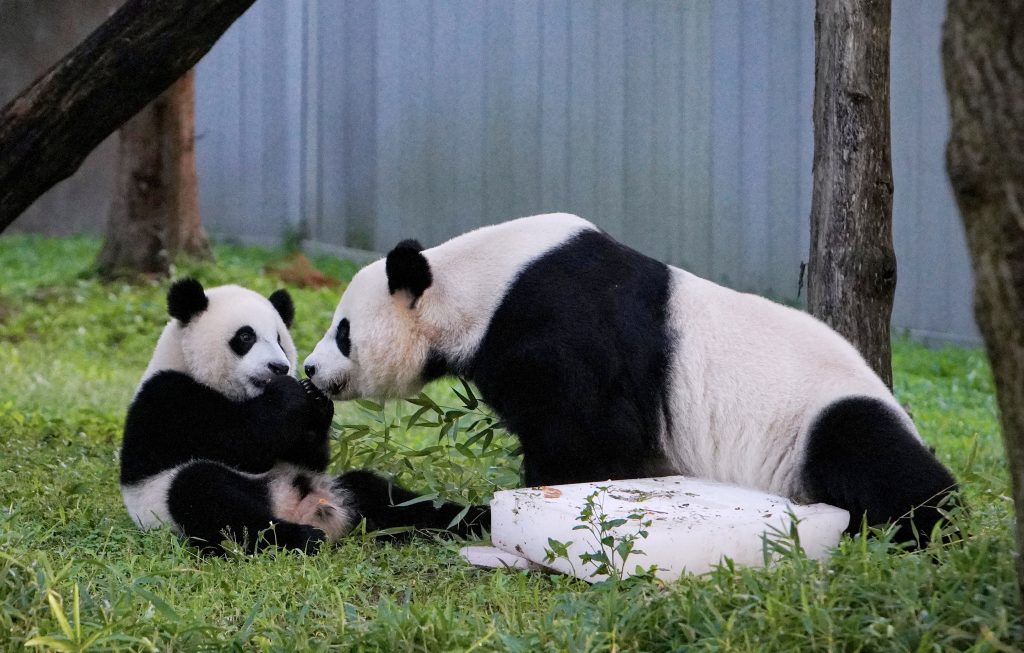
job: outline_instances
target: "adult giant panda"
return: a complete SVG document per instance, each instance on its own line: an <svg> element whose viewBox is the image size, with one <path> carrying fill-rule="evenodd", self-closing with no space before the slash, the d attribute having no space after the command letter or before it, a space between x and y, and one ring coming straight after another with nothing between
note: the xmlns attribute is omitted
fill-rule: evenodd
<svg viewBox="0 0 1024 653"><path fill-rule="evenodd" d="M524 482L530 486L681 473L742 485L808 502L827 502L851 511L850 532L859 530L864 514L872 524L899 519L913 510L912 521L925 540L940 516L936 503L955 489L954 478L924 445L910 418L849 342L810 315L751 294L738 293L633 251L576 215L552 214L519 219L473 231L425 251L414 241L402 241L383 259L361 269L343 294L329 330L304 363L307 376L334 398L407 396L440 375L457 374L469 378L522 443ZM913 531L902 521L898 537L910 540Z"/></svg>
<svg viewBox="0 0 1024 653"><path fill-rule="evenodd" d="M207 552L220 552L225 535L235 538L250 552L267 543L313 552L323 543L343 536L364 517L372 530L402 526L443 530L463 509L456 504L395 506L418 496L368 471L354 470L335 478L323 473L328 463L328 435L334 404L307 382L301 383L288 373L295 370L296 352L289 330L295 311L288 291L278 290L268 298L234 284L205 290L194 278L174 282L166 298L171 319L164 329L127 414L121 456L121 487L125 504L133 520L143 529L167 525ZM487 508L473 508L453 529L466 535L487 525Z"/></svg>

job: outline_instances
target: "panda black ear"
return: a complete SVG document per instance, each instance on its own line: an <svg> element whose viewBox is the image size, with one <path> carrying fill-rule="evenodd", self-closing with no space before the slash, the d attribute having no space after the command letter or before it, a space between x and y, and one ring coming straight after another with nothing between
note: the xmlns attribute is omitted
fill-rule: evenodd
<svg viewBox="0 0 1024 653"><path fill-rule="evenodd" d="M388 253L386 260L386 271L388 282L389 293L393 295L400 290L409 292L412 297L414 306L416 301L432 283L432 275L428 261L422 253L423 246L416 240L404 240Z"/></svg>
<svg viewBox="0 0 1024 653"><path fill-rule="evenodd" d="M168 312L171 317L177 319L185 326L193 317L202 312L208 307L208 299L200 282L193 278L183 278L173 283L168 292L167 299Z"/></svg>
<svg viewBox="0 0 1024 653"><path fill-rule="evenodd" d="M293 301L287 290L283 289L278 289L271 294L268 299L280 315L286 327L290 328L293 322L295 313Z"/></svg>

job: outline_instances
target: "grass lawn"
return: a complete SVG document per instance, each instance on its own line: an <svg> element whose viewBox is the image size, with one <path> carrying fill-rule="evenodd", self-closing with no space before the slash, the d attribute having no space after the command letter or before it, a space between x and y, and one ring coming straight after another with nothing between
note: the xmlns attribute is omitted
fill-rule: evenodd
<svg viewBox="0 0 1024 653"><path fill-rule="evenodd" d="M963 483L972 511L960 525L969 536L965 544L915 555L892 553L879 539L846 539L827 566L794 555L770 570L738 570L725 565L710 574L661 586L651 582L590 585L566 577L474 569L457 557L458 543L427 541L399 547L356 535L314 557L286 553L204 560L167 532L140 533L126 516L117 484L119 441L123 415L164 321L166 285L101 285L87 273L100 243L90 238L46 239L17 236L0 239L0 560L0 649L21 650L30 641L44 649L429 650L723 650L1006 651L1023 644L1024 628L1013 572L1012 512L989 371L980 351L949 348L938 351L899 341L895 351L897 395L912 411L923 434ZM339 406L335 469L362 463L397 474L408 486L462 500L483 498L496 487L515 485L517 464L511 439L497 436L487 449L460 436L471 414L456 423L459 438L443 427L405 429L401 420L417 408L404 402L381 410L369 404ZM217 248L217 265L189 264L177 272L194 274L209 286L233 281L267 293L283 284L264 270L283 253L224 246ZM293 333L302 359L330 321L339 289L292 290L298 312ZM427 390L442 406L461 406L448 381ZM351 264L325 259L316 262L323 271L346 279L355 270Z"/></svg>

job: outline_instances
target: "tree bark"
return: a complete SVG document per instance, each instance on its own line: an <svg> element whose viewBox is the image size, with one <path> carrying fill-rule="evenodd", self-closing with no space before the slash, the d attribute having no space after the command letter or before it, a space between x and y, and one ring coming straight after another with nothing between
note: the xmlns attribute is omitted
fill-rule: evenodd
<svg viewBox="0 0 1024 653"><path fill-rule="evenodd" d="M190 71L121 127L117 179L104 245L98 257L98 269L107 278L137 273L166 275L174 258L181 252L206 259L212 254L200 222L194 150L194 72Z"/></svg>
<svg viewBox="0 0 1024 653"><path fill-rule="evenodd" d="M896 261L892 241L892 182L890 140L889 77L890 0L817 0L815 22L815 65L813 186L811 212L811 246L807 272L808 310L852 342L887 385L892 386L890 323L896 280Z"/></svg>
<svg viewBox="0 0 1024 653"><path fill-rule="evenodd" d="M1024 596L1024 520L1020 519L1024 508L1024 0L949 0L942 47L946 85L950 101L952 128L947 150L947 169L965 228L975 276L975 317L984 339L995 382L1003 437L1009 466L1017 520L1018 553L1016 560L1019 587Z"/></svg>
<svg viewBox="0 0 1024 653"><path fill-rule="evenodd" d="M167 99L171 109L169 127L170 137L169 154L174 165L172 177L176 190L174 197L175 209L174 214L175 218L168 233L168 248L175 254L182 253L201 258L211 258L212 254L206 234L201 225L198 194L198 180L195 156L195 88L194 71L190 71L165 93L172 95Z"/></svg>
<svg viewBox="0 0 1024 653"><path fill-rule="evenodd" d="M228 28L255 0L127 0L123 6L79 45L0 111L0 232L45 191L74 172L94 147L194 66Z"/></svg>

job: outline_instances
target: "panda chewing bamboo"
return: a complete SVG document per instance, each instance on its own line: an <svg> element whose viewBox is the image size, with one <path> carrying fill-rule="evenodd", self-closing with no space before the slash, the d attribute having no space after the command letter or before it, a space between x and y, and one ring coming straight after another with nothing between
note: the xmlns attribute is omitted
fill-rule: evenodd
<svg viewBox="0 0 1024 653"><path fill-rule="evenodd" d="M396 506L418 496L371 472L357 469L335 478L324 473L329 460L328 435L334 404L308 382L300 382L288 373L295 371L296 351L288 330L295 315L291 297L281 289L267 297L233 284L206 290L193 278L174 282L167 296L170 317L127 413L121 456L121 488L127 511L142 529L168 526L207 553L221 553L224 538L233 538L249 552L268 544L310 552L345 535L363 518L371 530L398 527L445 529L464 507L448 502L436 508L429 503ZM477 533L490 522L488 508L474 506L452 530L461 534Z"/></svg>
<svg viewBox="0 0 1024 653"><path fill-rule="evenodd" d="M940 505L957 490L955 479L923 443L910 418L852 345L824 324L805 313L753 295L736 292L636 252L576 215L549 213L474 230L426 251L416 241L402 241L383 259L360 270L342 295L329 329L305 363L306 375L324 392L338 399L408 397L430 380L453 373L469 378L522 443L524 483L541 485L680 474L742 485L804 502L826 502L851 512L850 532L858 532L865 517L870 525L898 521L897 540L925 542L943 514Z"/></svg>

